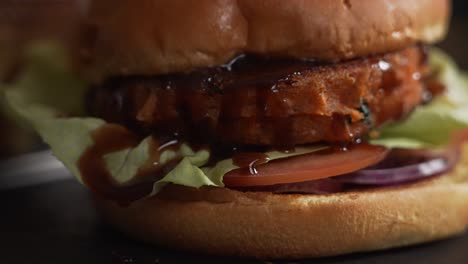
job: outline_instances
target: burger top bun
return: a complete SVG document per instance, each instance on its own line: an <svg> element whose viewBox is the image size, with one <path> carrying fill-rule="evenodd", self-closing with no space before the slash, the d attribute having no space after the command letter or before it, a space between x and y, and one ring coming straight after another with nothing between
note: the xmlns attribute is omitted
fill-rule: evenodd
<svg viewBox="0 0 468 264"><path fill-rule="evenodd" d="M213 66L225 63L240 53L255 53L259 54L334 61L396 50L418 42L430 43L440 40L446 32L450 10L450 0L287 0L142 0L138 1L116 0L95 0L90 2L83 29L83 41L80 53L84 68L97 79L112 75L150 75L184 71L197 67Z"/></svg>

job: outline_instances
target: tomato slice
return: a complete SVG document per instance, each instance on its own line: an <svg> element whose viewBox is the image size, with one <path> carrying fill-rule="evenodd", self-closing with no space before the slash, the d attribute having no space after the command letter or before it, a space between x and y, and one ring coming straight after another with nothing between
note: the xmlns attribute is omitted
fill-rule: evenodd
<svg viewBox="0 0 468 264"><path fill-rule="evenodd" d="M387 156L389 149L381 146L375 146L363 143L350 146L345 150L335 148L331 148L311 153L274 160L268 163L259 165L254 168L241 168L230 171L224 177L223 182L228 187L237 187L260 186L301 182L326 178L356 171L373 165L381 161Z"/></svg>

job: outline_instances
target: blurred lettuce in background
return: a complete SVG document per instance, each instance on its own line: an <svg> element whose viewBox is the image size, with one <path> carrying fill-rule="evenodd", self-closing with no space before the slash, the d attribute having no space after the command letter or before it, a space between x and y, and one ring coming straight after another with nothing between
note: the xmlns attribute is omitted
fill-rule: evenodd
<svg viewBox="0 0 468 264"><path fill-rule="evenodd" d="M62 46L68 46L76 42L80 8L77 6L87 1L81 0L69 0L65 1L47 0L29 0L27 1L0 1L0 89L4 89L7 84L13 82L23 68L25 56L24 51L35 42L42 40L50 40L54 41ZM5 107L6 103L2 93L0 92L0 159L3 158L43 148L36 134L24 123L19 122L15 115L9 109Z"/></svg>

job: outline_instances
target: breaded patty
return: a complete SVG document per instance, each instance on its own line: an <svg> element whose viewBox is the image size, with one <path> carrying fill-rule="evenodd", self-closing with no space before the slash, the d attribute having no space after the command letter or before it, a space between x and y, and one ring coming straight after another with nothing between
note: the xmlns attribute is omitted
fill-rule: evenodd
<svg viewBox="0 0 468 264"><path fill-rule="evenodd" d="M347 142L363 136L370 130L384 123L403 118L422 102L424 87L423 79L427 71L426 57L422 47L416 46L393 53L331 64L322 64L317 62L248 56L240 56L229 65L197 70L192 72L160 76L121 76L110 79L91 90L88 100L88 108L91 114L109 121L124 124L144 134L155 134L161 136L187 136L202 142L207 141L238 145L293 145L318 142Z"/></svg>

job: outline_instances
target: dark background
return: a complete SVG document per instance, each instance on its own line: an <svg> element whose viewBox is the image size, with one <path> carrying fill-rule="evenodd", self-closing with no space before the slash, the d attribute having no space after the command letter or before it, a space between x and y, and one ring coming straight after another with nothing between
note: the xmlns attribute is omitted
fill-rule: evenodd
<svg viewBox="0 0 468 264"><path fill-rule="evenodd" d="M453 11L454 16L457 18L463 17L466 13L467 10L466 9L468 6L468 4L466 0L454 0L453 3L454 8Z"/></svg>
<svg viewBox="0 0 468 264"><path fill-rule="evenodd" d="M441 43L439 45L454 58L461 67L465 69L468 69L468 14L468 1L464 0L454 0L453 3L453 15L449 32L446 39Z"/></svg>

